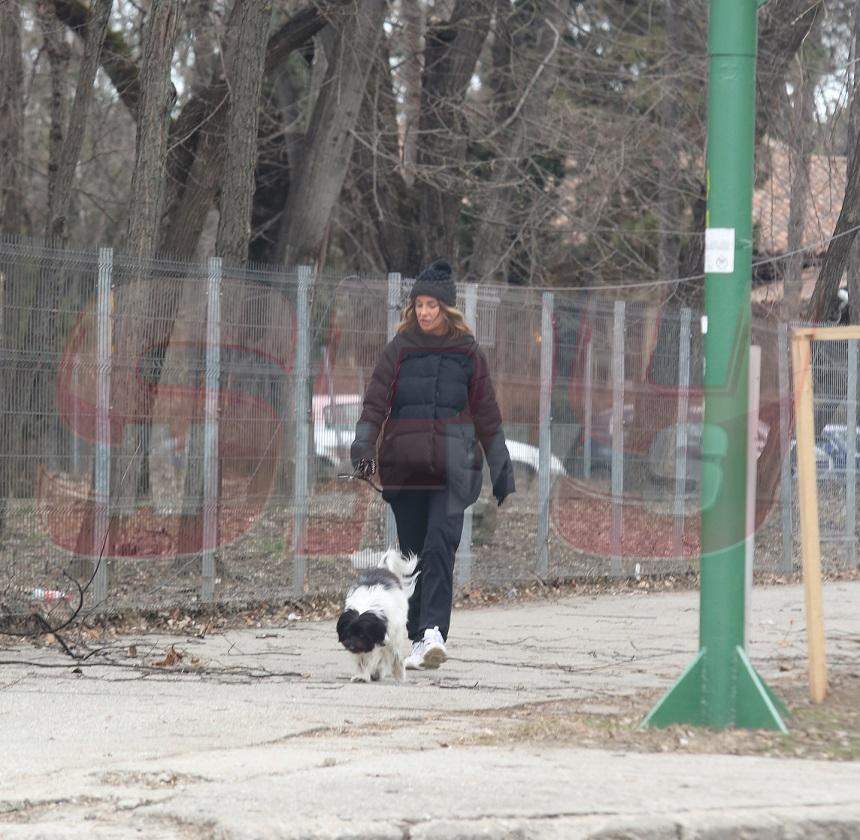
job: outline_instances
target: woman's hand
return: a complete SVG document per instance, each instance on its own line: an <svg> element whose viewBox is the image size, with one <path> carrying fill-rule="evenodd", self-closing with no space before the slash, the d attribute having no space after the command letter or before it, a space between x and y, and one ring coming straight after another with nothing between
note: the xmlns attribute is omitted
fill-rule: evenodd
<svg viewBox="0 0 860 840"><path fill-rule="evenodd" d="M368 479L376 473L376 461L373 459L361 459L358 464L357 471L358 474L361 478Z"/></svg>

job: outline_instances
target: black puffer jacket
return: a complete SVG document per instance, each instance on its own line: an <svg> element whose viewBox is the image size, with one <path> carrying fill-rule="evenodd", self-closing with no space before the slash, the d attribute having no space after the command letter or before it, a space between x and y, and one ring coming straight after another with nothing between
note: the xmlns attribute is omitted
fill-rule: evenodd
<svg viewBox="0 0 860 840"><path fill-rule="evenodd" d="M363 407L351 453L354 467L363 458L376 458L379 433L383 431L378 453L381 481L388 500L402 488L429 488L447 486L455 499L465 508L477 499L481 489L483 465L482 447L489 465L494 495L503 497L515 491L513 472L486 358L471 335L437 336L425 334L418 327L399 334L386 345L365 393Z"/></svg>

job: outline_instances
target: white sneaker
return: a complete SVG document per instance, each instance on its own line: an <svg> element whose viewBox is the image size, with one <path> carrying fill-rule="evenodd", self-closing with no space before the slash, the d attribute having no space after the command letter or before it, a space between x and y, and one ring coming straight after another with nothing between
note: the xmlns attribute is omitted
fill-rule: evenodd
<svg viewBox="0 0 860 840"><path fill-rule="evenodd" d="M423 640L417 640L412 642L411 652L404 661L404 663L406 670L419 670L423 659L424 649L424 641Z"/></svg>
<svg viewBox="0 0 860 840"><path fill-rule="evenodd" d="M436 669L447 660L448 656L443 639L438 627L434 627L425 629L424 637L422 641L423 647L422 655L420 661L420 667L424 669Z"/></svg>

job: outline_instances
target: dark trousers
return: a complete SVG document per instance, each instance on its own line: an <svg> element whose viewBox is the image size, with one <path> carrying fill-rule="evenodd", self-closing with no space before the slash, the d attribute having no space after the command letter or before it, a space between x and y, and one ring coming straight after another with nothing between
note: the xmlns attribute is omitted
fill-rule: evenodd
<svg viewBox="0 0 860 840"><path fill-rule="evenodd" d="M455 554L461 538L464 518L463 511L452 499L446 488L430 490L401 490L390 501L396 522L400 551L406 554L413 552L418 555L420 573L409 606L407 628L409 637L412 641L422 638L426 628L438 627L443 637L447 640L453 601L453 574Z"/></svg>

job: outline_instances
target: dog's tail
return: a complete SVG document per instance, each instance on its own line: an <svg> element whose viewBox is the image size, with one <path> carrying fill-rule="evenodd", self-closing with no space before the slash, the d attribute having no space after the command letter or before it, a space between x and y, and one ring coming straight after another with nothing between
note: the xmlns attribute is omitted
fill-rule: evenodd
<svg viewBox="0 0 860 840"><path fill-rule="evenodd" d="M384 554L378 565L387 569L398 577L408 598L413 594L419 572L417 570L418 558L416 554L412 553L406 558L395 548L389 548Z"/></svg>

